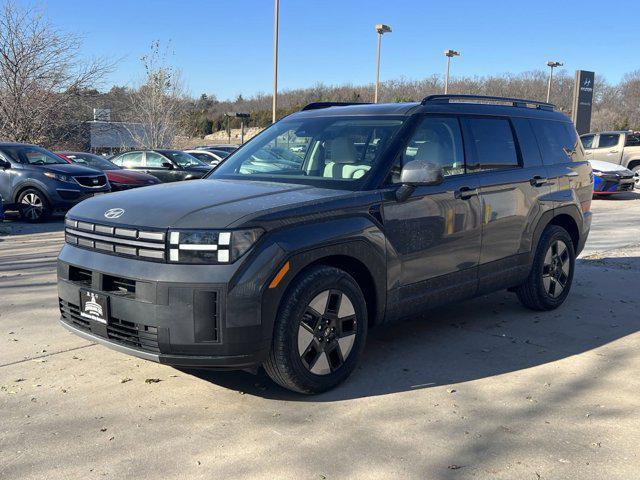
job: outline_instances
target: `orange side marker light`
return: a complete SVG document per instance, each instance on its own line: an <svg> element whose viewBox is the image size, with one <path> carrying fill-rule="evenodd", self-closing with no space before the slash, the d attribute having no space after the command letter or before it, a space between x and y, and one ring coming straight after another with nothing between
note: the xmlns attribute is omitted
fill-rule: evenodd
<svg viewBox="0 0 640 480"><path fill-rule="evenodd" d="M277 287L280 282L289 270L290 266L290 264L288 260L281 268L275 276L271 282L268 287L269 289L273 289Z"/></svg>

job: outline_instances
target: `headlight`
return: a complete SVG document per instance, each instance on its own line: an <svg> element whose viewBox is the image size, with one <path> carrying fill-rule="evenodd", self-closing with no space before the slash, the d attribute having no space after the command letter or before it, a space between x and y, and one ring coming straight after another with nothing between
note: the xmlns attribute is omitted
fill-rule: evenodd
<svg viewBox="0 0 640 480"><path fill-rule="evenodd" d="M44 172L44 175L48 177L62 182L66 182L73 183L74 181L73 177L66 175L56 173L52 172Z"/></svg>
<svg viewBox="0 0 640 480"><path fill-rule="evenodd" d="M599 177L603 175L603 172L597 171L598 170L593 170L592 172L594 176L598 176Z"/></svg>
<svg viewBox="0 0 640 480"><path fill-rule="evenodd" d="M170 230L169 235L169 261L173 263L210 264L225 264L232 263L246 253L256 242L264 232L262 229L250 229L246 230L223 231L215 230Z"/></svg>

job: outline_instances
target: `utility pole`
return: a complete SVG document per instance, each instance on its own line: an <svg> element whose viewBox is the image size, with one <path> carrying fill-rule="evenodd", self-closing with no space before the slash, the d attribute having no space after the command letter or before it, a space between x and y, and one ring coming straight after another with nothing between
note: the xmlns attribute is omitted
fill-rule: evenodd
<svg viewBox="0 0 640 480"><path fill-rule="evenodd" d="M450 69L450 65L452 57L461 55L460 54L460 53L454 50L449 49L444 52L444 53L447 58L447 64L446 69L445 80L444 93L446 94L448 93L449 77Z"/></svg>
<svg viewBox="0 0 640 480"><path fill-rule="evenodd" d="M274 0L274 27L273 64L273 92L272 115L272 123L276 123L277 99L277 78L278 56L278 34L279 12L279 0Z"/></svg>
<svg viewBox="0 0 640 480"><path fill-rule="evenodd" d="M381 40L383 33L391 33L391 27L387 25L381 24L377 24L375 28L378 34L377 51L376 69L375 88L374 99L374 103L378 103L379 81L380 53L381 49Z"/></svg>

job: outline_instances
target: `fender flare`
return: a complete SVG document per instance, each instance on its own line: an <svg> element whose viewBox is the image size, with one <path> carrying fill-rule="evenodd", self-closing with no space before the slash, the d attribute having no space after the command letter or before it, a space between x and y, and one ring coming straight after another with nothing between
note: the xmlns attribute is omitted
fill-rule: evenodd
<svg viewBox="0 0 640 480"><path fill-rule="evenodd" d="M582 228L583 220L582 215L576 205L564 205L566 206L557 207L544 213L539 220L536 226L533 237L532 246L530 253L530 262L533 260L538 244L540 238L545 228L557 217L561 215L569 215L574 221L578 229L578 234L582 236Z"/></svg>
<svg viewBox="0 0 640 480"><path fill-rule="evenodd" d="M19 193L24 190L28 188L32 188L36 189L42 193L49 204L49 205L53 205L53 202L47 190L47 187L42 183L33 179L29 179L18 184L14 187L12 196L14 204L18 204Z"/></svg>

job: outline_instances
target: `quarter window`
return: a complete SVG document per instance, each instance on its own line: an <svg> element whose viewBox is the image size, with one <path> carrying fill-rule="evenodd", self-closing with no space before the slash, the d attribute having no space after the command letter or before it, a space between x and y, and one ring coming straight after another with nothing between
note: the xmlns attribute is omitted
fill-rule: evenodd
<svg viewBox="0 0 640 480"><path fill-rule="evenodd" d="M510 124L507 119L495 118L471 118L466 120L472 137L472 141L475 148L476 158L478 165L477 169L481 171L490 170L514 168L519 166L518 156L514 139Z"/></svg>
<svg viewBox="0 0 640 480"><path fill-rule="evenodd" d="M543 160L545 164L556 164L582 160L583 156L582 146L572 123L555 121L532 119L531 123L539 145L543 155Z"/></svg>
<svg viewBox="0 0 640 480"><path fill-rule="evenodd" d="M598 148L610 148L618 145L619 139L619 134L600 134Z"/></svg>

